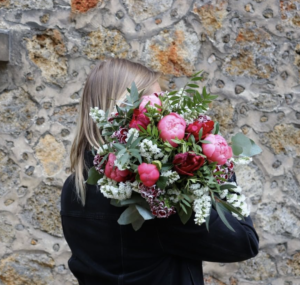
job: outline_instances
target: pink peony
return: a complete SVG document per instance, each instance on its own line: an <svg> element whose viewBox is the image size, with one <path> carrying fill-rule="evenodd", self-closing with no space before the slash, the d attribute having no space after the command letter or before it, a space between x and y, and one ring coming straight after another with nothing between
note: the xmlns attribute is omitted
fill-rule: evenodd
<svg viewBox="0 0 300 285"><path fill-rule="evenodd" d="M106 177L107 177L118 182L123 182L131 179L133 175L133 173L128 170L119 170L115 165L114 167L114 162L116 159L116 157L114 153L110 153L108 157L108 161L105 167L105 171L104 172Z"/></svg>
<svg viewBox="0 0 300 285"><path fill-rule="evenodd" d="M208 144L202 144L202 147L204 155L206 155L208 160L213 162L217 162L220 166L226 163L227 159L231 158L233 154L232 155L232 150L230 146L229 147L226 141L222 136L218 135L208 134L204 139L209 141L212 143Z"/></svg>
<svg viewBox="0 0 300 285"><path fill-rule="evenodd" d="M142 164L138 166L138 172L140 176L140 179L145 186L150 187L154 185L159 178L160 175L158 170L156 166L152 164L142 163Z"/></svg>
<svg viewBox="0 0 300 285"><path fill-rule="evenodd" d="M159 121L158 126L158 130L161 131L160 134L160 138L164 141L168 141L173 147L177 147L177 144L171 140L176 138L181 139L184 137L185 133L186 123L184 119L179 115L175 113L170 113L170 114L164 117Z"/></svg>
<svg viewBox="0 0 300 285"><path fill-rule="evenodd" d="M157 96L153 94L154 95L150 94L152 95L148 95L142 96L142 100L140 104L139 109L142 112L146 112L146 111L145 107L148 102L149 102L150 107L151 106L155 106L155 104L161 106L162 104L160 100ZM161 109L158 109L158 111L161 111Z"/></svg>

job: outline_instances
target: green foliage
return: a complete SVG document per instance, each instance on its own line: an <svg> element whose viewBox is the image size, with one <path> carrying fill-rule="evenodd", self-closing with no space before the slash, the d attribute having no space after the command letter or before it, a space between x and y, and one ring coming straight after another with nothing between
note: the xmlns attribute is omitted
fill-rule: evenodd
<svg viewBox="0 0 300 285"><path fill-rule="evenodd" d="M231 138L232 146L232 150L234 155L239 156L253 156L260 153L262 151L260 147L254 143L254 141L248 138L242 133L238 133Z"/></svg>
<svg viewBox="0 0 300 285"><path fill-rule="evenodd" d="M88 178L85 182L88 184L92 185L96 185L98 180L104 176L98 172L95 168L94 165L93 167L89 169L88 174Z"/></svg>

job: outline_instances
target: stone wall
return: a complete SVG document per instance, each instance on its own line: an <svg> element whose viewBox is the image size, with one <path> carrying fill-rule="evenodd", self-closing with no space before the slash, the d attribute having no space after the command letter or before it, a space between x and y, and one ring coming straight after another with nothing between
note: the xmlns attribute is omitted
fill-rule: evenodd
<svg viewBox="0 0 300 285"><path fill-rule="evenodd" d="M222 134L228 139L236 132L243 131L263 149L263 153L242 170L237 170L238 181L252 201L252 216L260 238L260 254L255 258L241 263L225 264L205 263L206 284L247 285L251 284L292 285L300 284L300 193L299 189L300 169L300 0L194 0L0 0L0 30L9 30L11 38L10 62L0 62L0 254L0 284L29 285L78 284L66 265L71 252L63 238L59 214L59 198L62 185L69 173L68 156L74 133L79 100L87 76L96 61L112 56L137 60L168 75L169 89L175 88L186 82L187 77L195 71L204 70L204 78L200 85L206 85L211 94L220 94L209 113L220 122Z"/></svg>

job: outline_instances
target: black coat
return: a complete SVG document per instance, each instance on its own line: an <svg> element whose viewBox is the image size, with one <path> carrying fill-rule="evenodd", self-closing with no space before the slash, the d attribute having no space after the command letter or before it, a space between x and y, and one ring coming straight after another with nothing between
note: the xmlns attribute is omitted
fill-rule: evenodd
<svg viewBox="0 0 300 285"><path fill-rule="evenodd" d="M87 185L86 205L84 208L76 197L75 188L70 175L63 185L61 196L61 219L65 238L73 254L68 262L69 268L78 280L80 285L197 285L203 284L202 261L219 262L225 263L242 261L256 256L258 252L259 239L253 226L251 218L247 217L244 221L239 221L229 213L226 217L235 230L235 232L230 231L223 223L214 209L212 211L208 233L205 225L200 226L195 224L192 217L186 225L182 224L177 214L173 215L166 219L155 219L146 221L138 231L134 231L131 225L120 226L116 221L124 209L110 205L110 199L105 198L96 186ZM86 159L91 166L93 157L90 153L86 152Z"/></svg>

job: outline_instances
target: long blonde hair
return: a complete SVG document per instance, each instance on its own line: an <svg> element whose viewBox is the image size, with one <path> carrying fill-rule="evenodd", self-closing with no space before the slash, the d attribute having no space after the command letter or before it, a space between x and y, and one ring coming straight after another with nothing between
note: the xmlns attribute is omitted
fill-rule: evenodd
<svg viewBox="0 0 300 285"><path fill-rule="evenodd" d="M124 59L112 58L98 63L88 76L85 85L84 90L80 102L79 113L77 121L77 127L74 140L72 145L70 154L71 170L75 182L76 192L83 205L85 205L86 191L86 186L83 173L88 170L84 156L86 150L91 150L92 146L99 147L99 141L103 141L99 130L89 115L91 107L97 107L103 110L112 110L117 101L127 93L126 89L130 87L133 81L134 81L139 91L146 89L161 79L161 73L152 70L139 63Z"/></svg>

